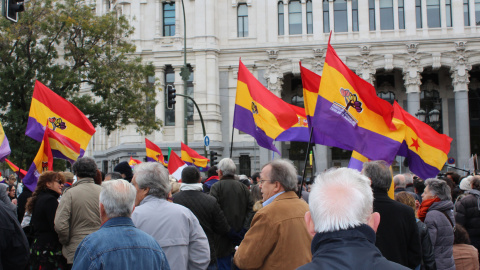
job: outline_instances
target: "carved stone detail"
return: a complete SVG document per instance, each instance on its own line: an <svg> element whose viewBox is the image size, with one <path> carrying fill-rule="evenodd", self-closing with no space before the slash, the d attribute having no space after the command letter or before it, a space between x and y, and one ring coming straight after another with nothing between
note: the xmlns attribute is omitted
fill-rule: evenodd
<svg viewBox="0 0 480 270"><path fill-rule="evenodd" d="M439 69L441 66L441 53L437 52L438 53L433 53L432 56L433 59L432 68L435 70Z"/></svg>
<svg viewBox="0 0 480 270"><path fill-rule="evenodd" d="M405 64L403 69L404 81L405 86L407 89L407 93L412 92L418 92L421 84L421 77L420 73L423 71L423 67L420 66L420 57L417 53L418 49L418 43L410 43L406 44L408 55L407 54Z"/></svg>
<svg viewBox="0 0 480 270"><path fill-rule="evenodd" d="M325 48L321 49L322 48L315 48L317 49L313 49L314 55L314 57L312 65L312 71L316 73L317 74L322 74L320 73L324 70L323 69L325 58L326 50Z"/></svg>
<svg viewBox="0 0 480 270"><path fill-rule="evenodd" d="M386 54L384 57L385 65L385 69L386 71L390 71L393 70L393 55L391 54Z"/></svg>
<svg viewBox="0 0 480 270"><path fill-rule="evenodd" d="M373 85L375 80L375 76L376 70L372 67L373 61L373 56L369 53L371 53L371 50L369 45L363 45L359 47L360 49L361 59L357 69L356 70L356 74L363 78L365 80Z"/></svg>
<svg viewBox="0 0 480 270"><path fill-rule="evenodd" d="M468 62L468 56L466 48L466 42L462 41L456 41L455 44L455 58L454 63L450 69L452 81L454 87L454 91L468 90L468 86L470 74L467 72L473 68Z"/></svg>
<svg viewBox="0 0 480 270"><path fill-rule="evenodd" d="M283 73L281 72L280 67L285 60L278 60L278 54L279 54L278 50L266 50L268 58L266 71L264 77L267 81L267 88L279 97L282 90L283 82Z"/></svg>

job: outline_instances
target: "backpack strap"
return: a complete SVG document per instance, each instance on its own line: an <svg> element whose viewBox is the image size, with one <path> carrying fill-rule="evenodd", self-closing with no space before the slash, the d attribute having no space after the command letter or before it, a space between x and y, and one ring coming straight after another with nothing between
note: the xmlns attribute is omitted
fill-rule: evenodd
<svg viewBox="0 0 480 270"><path fill-rule="evenodd" d="M452 227L454 232L455 232L456 229L454 225L453 224L453 223L446 213L443 211L439 211L444 214L447 219L450 223Z"/></svg>

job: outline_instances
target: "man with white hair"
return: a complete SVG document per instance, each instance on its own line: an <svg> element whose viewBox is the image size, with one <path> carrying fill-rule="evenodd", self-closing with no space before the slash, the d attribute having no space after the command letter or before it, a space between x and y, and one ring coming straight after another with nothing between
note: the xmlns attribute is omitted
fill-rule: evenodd
<svg viewBox="0 0 480 270"><path fill-rule="evenodd" d="M235 250L235 246L239 244L238 240L242 238L250 226L250 223L254 214L253 209L254 203L249 190L247 186L235 179L236 166L232 159L228 158L223 158L218 165L218 175L220 180L211 186L210 195L216 198L219 205L224 213L232 232L238 234L237 239L232 242L232 236L223 235L215 238L215 249L217 253L217 261L218 269L231 269L231 261Z"/></svg>
<svg viewBox="0 0 480 270"><path fill-rule="evenodd" d="M304 217L308 209L307 203L299 198L295 192L297 188L297 172L290 160L278 159L264 165L260 174L261 178L259 182L263 198L263 208L256 213L251 224L251 228L246 234L235 255L234 260L235 265L241 269L294 269L309 262L311 258L310 246L312 238L305 226Z"/></svg>
<svg viewBox="0 0 480 270"><path fill-rule="evenodd" d="M355 170L346 168L341 168L328 171L318 176L310 192L309 203L310 212L306 212L305 219L309 233L314 236L311 246L313 257L312 262L297 269L301 270L316 269L387 269L391 270L402 269L410 269L398 264L387 260L381 253L375 245L375 233L380 221L380 213L373 213L373 195L370 185L370 180Z"/></svg>
<svg viewBox="0 0 480 270"><path fill-rule="evenodd" d="M153 237L163 249L165 253L171 269L186 269L191 270L200 269L204 270L208 267L210 260L210 253L209 244L206 235L194 214L187 208L181 205L171 203L166 200L171 188L168 171L161 163L155 162L145 162L135 166L132 183L136 189L135 210L132 215L132 219L135 226Z"/></svg>
<svg viewBox="0 0 480 270"><path fill-rule="evenodd" d="M100 217L103 224L99 230L84 238L78 247L75 254L73 268L74 269L170 269L164 253L162 249L156 241L149 235L135 227L130 217L135 206L136 191L134 186L124 180L111 180L102 184L102 189L99 197Z"/></svg>

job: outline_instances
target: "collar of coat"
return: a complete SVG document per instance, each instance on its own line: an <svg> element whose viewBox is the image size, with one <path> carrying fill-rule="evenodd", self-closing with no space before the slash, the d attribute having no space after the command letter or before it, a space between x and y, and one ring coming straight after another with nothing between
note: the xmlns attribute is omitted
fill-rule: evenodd
<svg viewBox="0 0 480 270"><path fill-rule="evenodd" d="M71 186L74 187L84 183L94 183L94 179L92 178L84 177L86 178L80 178Z"/></svg>

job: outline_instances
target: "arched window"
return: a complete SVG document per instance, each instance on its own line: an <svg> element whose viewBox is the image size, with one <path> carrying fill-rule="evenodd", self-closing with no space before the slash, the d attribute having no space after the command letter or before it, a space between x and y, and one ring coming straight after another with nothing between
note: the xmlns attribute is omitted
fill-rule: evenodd
<svg viewBox="0 0 480 270"><path fill-rule="evenodd" d="M289 34L292 35L298 34L302 34L302 13L301 4L299 0L291 0L288 6L289 10Z"/></svg>
<svg viewBox="0 0 480 270"><path fill-rule="evenodd" d="M285 17L284 10L284 3L281 1L279 1L278 6L278 35L284 35L284 21Z"/></svg>
<svg viewBox="0 0 480 270"><path fill-rule="evenodd" d="M237 31L238 37L248 37L248 9L247 5L243 3L238 5L237 14Z"/></svg>

